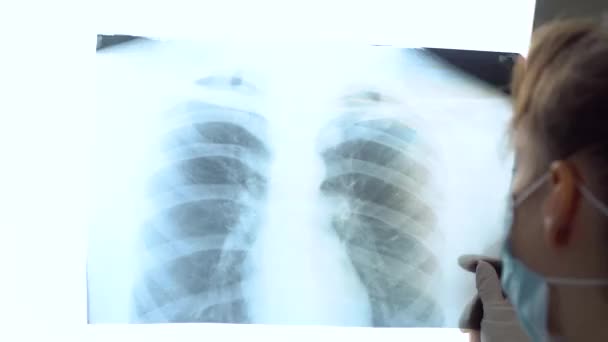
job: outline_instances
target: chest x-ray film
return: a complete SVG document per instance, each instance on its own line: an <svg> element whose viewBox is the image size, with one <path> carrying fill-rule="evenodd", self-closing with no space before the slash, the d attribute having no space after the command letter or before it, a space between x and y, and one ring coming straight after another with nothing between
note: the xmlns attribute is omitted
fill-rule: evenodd
<svg viewBox="0 0 608 342"><path fill-rule="evenodd" d="M505 130L511 112L508 98L442 63L425 50L338 44L228 46L205 43L139 39L97 52L97 110L95 215L89 231L87 276L88 290L88 319L90 323L224 323L393 327L456 327L461 311L475 292L473 275L458 268L457 257L464 253L488 253L503 233L503 217L512 167Z"/></svg>

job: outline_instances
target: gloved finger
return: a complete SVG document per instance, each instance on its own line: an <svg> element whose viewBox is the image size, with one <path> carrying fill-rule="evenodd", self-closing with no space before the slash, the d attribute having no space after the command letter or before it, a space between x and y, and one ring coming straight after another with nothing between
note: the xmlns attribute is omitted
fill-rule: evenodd
<svg viewBox="0 0 608 342"><path fill-rule="evenodd" d="M469 342L481 342L481 334L479 330L474 330L469 332Z"/></svg>
<svg viewBox="0 0 608 342"><path fill-rule="evenodd" d="M502 271L502 262L498 259L480 255L468 254L470 255L463 255L458 258L458 263L460 267L470 272L476 273L477 264L481 260L486 261L492 265L497 271L500 275Z"/></svg>
<svg viewBox="0 0 608 342"><path fill-rule="evenodd" d="M476 270L476 284L479 296L483 304L494 303L503 303L505 300L502 294L502 289L500 279L494 267L490 263L483 261L479 261Z"/></svg>
<svg viewBox="0 0 608 342"><path fill-rule="evenodd" d="M481 342L480 335L481 335L479 330L462 330L464 331L460 331L464 334L468 334L469 336L469 342Z"/></svg>
<svg viewBox="0 0 608 342"><path fill-rule="evenodd" d="M472 298L472 299L465 307L459 319L459 327L463 332L466 330L481 330L481 321L483 317L483 306L481 300L477 294Z"/></svg>

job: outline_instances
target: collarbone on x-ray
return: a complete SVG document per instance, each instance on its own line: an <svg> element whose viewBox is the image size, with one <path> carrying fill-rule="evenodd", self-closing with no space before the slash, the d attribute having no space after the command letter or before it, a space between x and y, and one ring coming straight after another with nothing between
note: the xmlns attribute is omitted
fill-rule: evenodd
<svg viewBox="0 0 608 342"><path fill-rule="evenodd" d="M135 235L135 269L129 292L129 321L135 323L199 322L220 323L310 324L389 327L445 327L447 310L436 292L444 278L441 252L446 242L437 210L443 200L437 180L441 146L436 142L432 125L397 92L388 85L371 82L369 86L344 87L333 96L304 94L312 82L298 82L303 70L291 76L295 91L270 91L244 72L236 71L231 75L220 73L197 78L183 89L203 89L189 92L159 113L157 131L144 151L148 155L141 196L144 209Z"/></svg>

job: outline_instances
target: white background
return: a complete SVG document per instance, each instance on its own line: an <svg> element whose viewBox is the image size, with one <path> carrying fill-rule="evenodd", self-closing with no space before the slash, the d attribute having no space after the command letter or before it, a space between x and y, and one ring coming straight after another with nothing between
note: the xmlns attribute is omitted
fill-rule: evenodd
<svg viewBox="0 0 608 342"><path fill-rule="evenodd" d="M2 340L109 340L118 338L132 340L197 340L205 339L250 340L257 337L269 340L333 340L338 339L404 341L409 339L466 340L457 330L392 330L284 328L214 326L144 327L110 326L86 327L85 248L90 198L91 137L95 134L93 48L94 34L101 31L140 34L175 35L192 35L200 32L190 29L197 27L209 37L221 37L222 33L209 29L223 20L230 21L234 14L228 15L233 6L195 8L184 2L117 2L119 10L115 10L109 1L99 2L94 6L80 2L56 1L3 3L1 31L3 36L0 89L3 95L0 104L0 150L2 158L0 184L1 226L0 251L2 274L0 285L0 324ZM362 34L369 40L399 44L399 40L419 40L419 45L515 51L525 51L528 45L534 5L533 1L460 1L457 9L447 1L400 2L398 6L379 6L388 19ZM289 39L287 32L299 32L302 39L310 30L309 40L322 34L316 28L339 27L331 39L361 39L357 17L367 16L372 5L358 6L349 3L342 6L308 2L308 10L282 1L284 11L292 13L291 17L281 16L273 23L294 24L291 31L263 24L269 20L259 20L260 12L275 12L256 6L254 10L239 10L240 16L260 25L270 35L280 33L275 39ZM254 25L245 30L234 25L232 35L247 34ZM344 8L358 8L351 17L344 17ZM307 17L307 13L322 13L321 21ZM428 30L419 29L413 23L422 23ZM401 19L402 12L409 20Z"/></svg>
<svg viewBox="0 0 608 342"><path fill-rule="evenodd" d="M491 0L354 0L334 0L330 1L318 0L299 1L261 0L252 1L228 0L217 2L190 0L153 1L135 0L128 1L112 0L101 2L95 10L97 16L96 27L100 33L122 33L129 32L134 35L166 37L192 37L215 40L277 41L275 40L353 41L404 46L417 46L512 52L523 52L527 50L533 19L535 0L513 0L509 1Z"/></svg>

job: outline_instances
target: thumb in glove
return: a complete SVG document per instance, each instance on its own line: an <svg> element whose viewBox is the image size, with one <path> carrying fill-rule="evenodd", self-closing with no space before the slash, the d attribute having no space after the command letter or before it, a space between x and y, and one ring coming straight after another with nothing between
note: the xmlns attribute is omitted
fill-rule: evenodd
<svg viewBox="0 0 608 342"><path fill-rule="evenodd" d="M476 285L483 307L484 315L481 322L481 341L528 341L529 339L522 329L513 307L503 295L499 276L493 266L484 261L479 261L476 268Z"/></svg>

